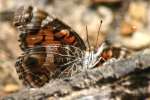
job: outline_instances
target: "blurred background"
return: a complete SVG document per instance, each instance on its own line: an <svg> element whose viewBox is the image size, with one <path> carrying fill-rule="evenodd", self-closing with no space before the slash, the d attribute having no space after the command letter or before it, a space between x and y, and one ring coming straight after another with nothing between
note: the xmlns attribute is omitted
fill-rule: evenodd
<svg viewBox="0 0 150 100"><path fill-rule="evenodd" d="M101 33L99 37L99 45L103 40L107 39L114 45L125 47L130 50L134 52L142 50L150 47L150 0L0 0L0 96L2 96L15 92L19 90L23 87L18 79L14 66L16 58L21 55L21 51L19 47L18 37L19 33L13 25L13 17L15 10L21 6L26 6L31 5L44 10L53 16L58 18L67 24L75 30L81 37L85 42L86 38L86 34L85 26L87 25L88 29L90 44L94 45L96 38L101 19L103 21L101 29Z"/></svg>

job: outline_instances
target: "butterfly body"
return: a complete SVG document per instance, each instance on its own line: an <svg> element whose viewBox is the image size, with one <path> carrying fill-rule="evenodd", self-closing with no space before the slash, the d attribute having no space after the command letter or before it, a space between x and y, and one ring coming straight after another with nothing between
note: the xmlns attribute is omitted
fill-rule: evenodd
<svg viewBox="0 0 150 100"><path fill-rule="evenodd" d="M24 8L20 8L17 12L15 16L14 24L18 29L20 32L19 40L20 44L20 48L22 49L24 53L20 56L16 62L16 69L19 75L19 78L27 85L29 85L33 87L38 87L42 86L47 82L48 82L50 78L55 77L68 66L71 66L71 62L72 62L79 57L82 58L83 54L80 54L81 51L86 49L86 47L83 41L75 31L73 30L68 26L56 18L54 18L46 13L46 12L30 7L22 7Z"/></svg>
<svg viewBox="0 0 150 100"><path fill-rule="evenodd" d="M103 49L107 47L107 44L105 42L97 48L92 51L86 51L86 47L85 44L79 35L67 25L62 22L56 18L53 17L44 11L31 7L24 7L19 9L15 15L14 22L14 24L18 29L20 33L19 38L20 47L23 51L22 55L18 57L15 67L20 79L22 80L25 85L33 87L40 87L42 86L50 80L54 78L70 76L74 73L96 67L97 65L101 65L103 63L101 62L104 58L107 59L109 54L109 52L105 53Z"/></svg>

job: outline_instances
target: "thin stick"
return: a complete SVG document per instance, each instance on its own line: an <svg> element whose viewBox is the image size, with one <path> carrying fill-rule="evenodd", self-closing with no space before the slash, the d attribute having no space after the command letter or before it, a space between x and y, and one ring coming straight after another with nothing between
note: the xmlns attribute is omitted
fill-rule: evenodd
<svg viewBox="0 0 150 100"><path fill-rule="evenodd" d="M97 46L98 41L100 32L101 31L100 28L101 30L102 21L101 19L98 30L97 37L94 48L98 47Z"/></svg>
<svg viewBox="0 0 150 100"><path fill-rule="evenodd" d="M87 24L86 26L86 35L87 41L86 39L87 42L89 51L91 51L89 39L88 32Z"/></svg>

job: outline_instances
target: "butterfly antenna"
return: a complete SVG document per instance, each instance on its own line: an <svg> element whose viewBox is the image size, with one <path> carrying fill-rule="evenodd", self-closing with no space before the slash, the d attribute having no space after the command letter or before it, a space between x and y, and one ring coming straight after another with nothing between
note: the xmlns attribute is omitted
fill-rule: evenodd
<svg viewBox="0 0 150 100"><path fill-rule="evenodd" d="M100 33L102 24L102 20L101 19L98 30L97 37L94 48L98 47L97 46L98 41L99 37L98 39Z"/></svg>
<svg viewBox="0 0 150 100"><path fill-rule="evenodd" d="M86 39L87 42L89 51L91 51L89 39L88 32L87 24L86 26L86 35L87 41Z"/></svg>

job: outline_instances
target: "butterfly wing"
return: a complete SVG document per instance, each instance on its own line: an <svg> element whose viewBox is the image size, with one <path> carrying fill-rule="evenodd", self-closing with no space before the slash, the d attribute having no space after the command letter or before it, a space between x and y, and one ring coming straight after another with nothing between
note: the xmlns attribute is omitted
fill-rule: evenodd
<svg viewBox="0 0 150 100"><path fill-rule="evenodd" d="M72 72L69 70L72 70L75 64L76 66L81 65L84 57L84 52L80 49L74 46L68 45L61 46L59 45L51 45L46 47L44 46L39 46L32 48L27 49L18 59L16 63L16 69L20 79L24 81L22 82L26 85L33 87L38 87L42 86L50 80L50 79L55 78L62 76L68 76L67 74L71 75ZM79 68L78 70L80 70Z"/></svg>
<svg viewBox="0 0 150 100"><path fill-rule="evenodd" d="M86 48L86 47L83 40L82 40L78 34L67 25L61 21L56 18L53 17L49 15L44 11L38 10L36 8L36 10L32 7L28 6L30 7L21 7L17 12L15 15L14 25L19 29L20 33L19 42L20 40L20 46L23 51L25 51L25 49L31 48L35 46L39 46L55 44L72 45L77 47L81 49L81 50L85 50Z"/></svg>

